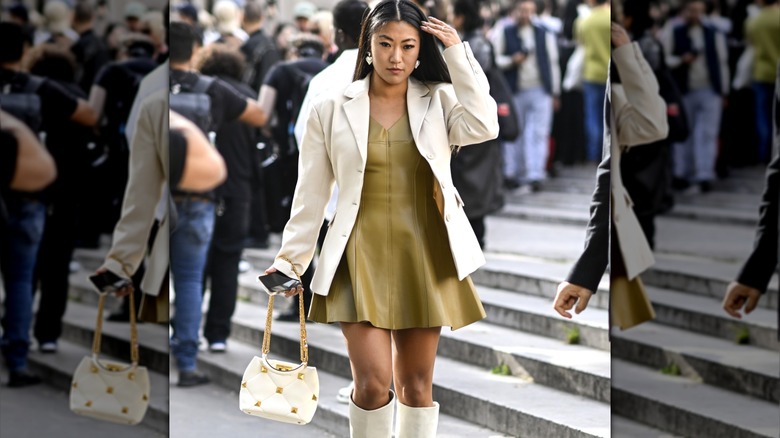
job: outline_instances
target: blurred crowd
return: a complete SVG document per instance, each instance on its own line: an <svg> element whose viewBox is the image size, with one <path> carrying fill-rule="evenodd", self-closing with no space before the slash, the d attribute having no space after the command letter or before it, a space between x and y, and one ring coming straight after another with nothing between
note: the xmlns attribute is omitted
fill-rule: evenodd
<svg viewBox="0 0 780 438"><path fill-rule="evenodd" d="M122 2L123 8L105 0L51 0L34 3L5 1L0 29L0 77L3 117L15 118L37 138L39 154L49 154L57 168L45 190L20 190L9 181L3 185L3 267L5 290L2 348L14 382L20 386L38 381L26 369L34 291L41 291L33 335L41 352L56 352L65 308L74 247L98 248L101 235L113 232L122 212L142 83L154 81L169 91L169 107L179 129L171 136L170 173L176 175L158 210L168 207L176 218L170 229L171 274L175 291L172 348L184 387L209 381L195 369L204 290L210 291L204 334L212 352L225 352L237 296L239 270L248 268L242 257L243 249L268 247L268 234L281 232L288 218L298 170L298 146L311 103L317 95L352 81L361 19L370 4L357 0L344 0L324 8L308 2L237 0L151 2ZM780 8L775 0L419 0L426 13L449 22L469 44L491 82L491 92L499 103L502 134L483 148L465 148L453 161L454 176L479 241L484 246L485 216L503 207L505 193L543 191L545 180L565 172L571 164L601 161L607 83L621 80L610 63L610 24L616 21L636 40L658 79L669 110L670 136L657 146L626 155L622 163L624 180L652 245L652 217L672 206L673 189L709 191L715 179L737 166L766 162L770 156L770 98L780 51ZM194 174L182 164L191 157L176 145L195 145L194 137L214 146L222 158L211 163L227 170L214 189L179 183ZM136 294L141 292L144 268L132 271ZM128 304L109 317L127 321ZM295 305L279 319L298 320ZM16 141L30 140L13 130ZM311 268L303 276L306 286L312 275ZM6 131L17 125L2 123Z"/></svg>

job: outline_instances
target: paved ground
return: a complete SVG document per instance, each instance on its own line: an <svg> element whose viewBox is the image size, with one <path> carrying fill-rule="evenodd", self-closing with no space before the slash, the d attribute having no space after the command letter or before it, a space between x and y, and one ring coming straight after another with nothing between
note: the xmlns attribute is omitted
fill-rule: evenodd
<svg viewBox="0 0 780 438"><path fill-rule="evenodd" d="M317 438L334 438L335 436L311 425L304 426L285 424L245 414L238 409L238 394L211 384L200 388L180 388L172 386L170 392L171 414L170 421L171 431L170 438L260 437L296 437Z"/></svg>
<svg viewBox="0 0 780 438"><path fill-rule="evenodd" d="M84 438L99 437L122 438L162 438L166 436L143 426L132 426L113 424L76 415L69 410L69 394L44 384L31 387L10 389L4 386L0 390L0 437L5 438L55 437L60 438ZM7 376L3 372L2 381L6 382Z"/></svg>

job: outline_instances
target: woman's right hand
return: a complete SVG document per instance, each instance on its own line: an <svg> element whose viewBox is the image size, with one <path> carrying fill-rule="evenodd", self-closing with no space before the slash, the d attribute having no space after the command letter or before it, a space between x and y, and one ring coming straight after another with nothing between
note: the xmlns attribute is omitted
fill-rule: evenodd
<svg viewBox="0 0 780 438"><path fill-rule="evenodd" d="M284 296L288 298L297 294L301 294L303 293L303 289L302 285L299 284L297 288L296 289L292 289L284 293ZM277 269L272 266L267 269L263 272L267 275L272 273L277 272Z"/></svg>

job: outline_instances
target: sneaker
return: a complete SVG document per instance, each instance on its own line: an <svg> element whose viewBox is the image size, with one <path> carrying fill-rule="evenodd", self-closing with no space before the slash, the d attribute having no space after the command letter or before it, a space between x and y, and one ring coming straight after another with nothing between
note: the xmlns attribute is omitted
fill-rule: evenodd
<svg viewBox="0 0 780 438"><path fill-rule="evenodd" d="M214 342L209 344L209 351L213 353L225 353L226 349L226 342Z"/></svg>
<svg viewBox="0 0 780 438"><path fill-rule="evenodd" d="M10 372L9 376L8 387L24 387L34 385L41 383L41 378L37 376L32 374L26 370L19 371L14 371Z"/></svg>
<svg viewBox="0 0 780 438"><path fill-rule="evenodd" d="M339 403L348 404L352 393L354 388L354 380L348 386L340 389L337 394L336 398Z"/></svg>
<svg viewBox="0 0 780 438"><path fill-rule="evenodd" d="M178 382L176 386L183 387L191 387L203 385L207 384L211 381L207 376L196 371L186 371L180 373Z"/></svg>
<svg viewBox="0 0 780 438"><path fill-rule="evenodd" d="M55 342L44 342L39 345L39 350L41 353L48 354L56 353L58 349L57 343Z"/></svg>

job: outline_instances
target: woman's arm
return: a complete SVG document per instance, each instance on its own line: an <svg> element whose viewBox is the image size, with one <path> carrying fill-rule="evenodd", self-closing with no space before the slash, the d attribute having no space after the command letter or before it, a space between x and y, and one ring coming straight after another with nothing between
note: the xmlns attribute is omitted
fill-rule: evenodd
<svg viewBox="0 0 780 438"><path fill-rule="evenodd" d="M294 262L298 271L302 273L307 269L313 257L317 240L324 217L326 208L330 199L335 180L330 158L326 146L324 133L318 106L314 106L309 114L307 125L300 148L300 155L298 171L298 179L291 209L291 216L284 229L281 248L272 266L291 278L297 278L288 262L280 256L284 256Z"/></svg>
<svg viewBox="0 0 780 438"><path fill-rule="evenodd" d="M449 144L459 146L482 143L496 138L499 132L496 101L489 95L489 86L485 74L473 55L468 43L462 43L446 48L443 54L449 70L455 95L455 99L448 102L444 100L447 121Z"/></svg>
<svg viewBox="0 0 780 438"><path fill-rule="evenodd" d="M621 147L653 143L668 137L668 124L666 112L666 104L659 93L659 85L652 70L643 56L637 43L629 43L616 48L612 51L612 61L616 64L622 84L612 84L612 103L615 116L615 129L618 137L611 139Z"/></svg>
<svg viewBox="0 0 780 438"><path fill-rule="evenodd" d="M496 101L489 95L489 86L486 76L472 52L468 43L463 43L453 27L431 16L429 20L422 23L422 30L433 35L441 41L445 47L443 55L451 77L455 98L449 100L446 91L442 97L445 113L450 145L460 146L480 143L497 138L499 130Z"/></svg>

